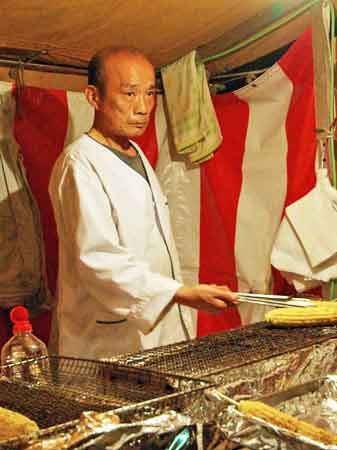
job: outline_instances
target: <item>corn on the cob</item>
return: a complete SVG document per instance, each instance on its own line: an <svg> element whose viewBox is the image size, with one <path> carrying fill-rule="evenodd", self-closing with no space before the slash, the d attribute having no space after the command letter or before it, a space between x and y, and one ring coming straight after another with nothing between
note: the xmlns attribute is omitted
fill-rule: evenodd
<svg viewBox="0 0 337 450"><path fill-rule="evenodd" d="M317 302L317 306L313 306L301 308L301 307L278 308L267 312L265 316L265 320L275 325L284 326L291 326L295 327L298 326L302 327L307 326L322 325L337 324L337 304L334 302Z"/></svg>
<svg viewBox="0 0 337 450"><path fill-rule="evenodd" d="M29 433L36 431L40 428L38 426L36 423L25 416L19 413L0 407L0 440L3 440Z"/></svg>
<svg viewBox="0 0 337 450"><path fill-rule="evenodd" d="M327 444L337 444L337 434L325 430L298 419L292 416L282 412L277 409L258 401L240 401L238 407L239 411L248 416L251 416L262 419L267 422L291 431L298 434L305 436L317 441Z"/></svg>

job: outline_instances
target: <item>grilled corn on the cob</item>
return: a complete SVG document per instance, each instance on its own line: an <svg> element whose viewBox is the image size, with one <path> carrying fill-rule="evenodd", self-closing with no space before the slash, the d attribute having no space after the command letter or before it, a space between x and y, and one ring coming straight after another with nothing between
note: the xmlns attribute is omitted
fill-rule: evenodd
<svg viewBox="0 0 337 450"><path fill-rule="evenodd" d="M277 308L266 313L265 320L275 325L284 326L297 326L302 327L307 326L322 325L337 324L337 303L335 302L321 301L323 302L317 302L317 306L303 307L305 308L297 307Z"/></svg>
<svg viewBox="0 0 337 450"><path fill-rule="evenodd" d="M40 428L38 426L36 423L25 416L16 412L0 407L0 440L3 440L29 433L36 431Z"/></svg>
<svg viewBox="0 0 337 450"><path fill-rule="evenodd" d="M267 422L291 431L295 433L303 435L317 441L327 444L337 444L337 434L325 430L298 419L280 411L277 409L258 401L239 401L239 411L246 415L251 416L265 420Z"/></svg>

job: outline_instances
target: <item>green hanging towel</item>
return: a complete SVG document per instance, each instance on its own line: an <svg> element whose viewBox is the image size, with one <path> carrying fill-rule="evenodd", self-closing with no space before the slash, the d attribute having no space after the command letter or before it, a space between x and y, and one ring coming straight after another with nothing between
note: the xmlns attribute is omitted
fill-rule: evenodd
<svg viewBox="0 0 337 450"><path fill-rule="evenodd" d="M197 62L196 51L192 51L187 55L181 58L177 61L161 69L170 127L173 139L176 149L179 154L188 154L188 157L192 163L200 163L209 159L213 156L213 153L221 143L222 137L209 90L205 68L203 63Z"/></svg>

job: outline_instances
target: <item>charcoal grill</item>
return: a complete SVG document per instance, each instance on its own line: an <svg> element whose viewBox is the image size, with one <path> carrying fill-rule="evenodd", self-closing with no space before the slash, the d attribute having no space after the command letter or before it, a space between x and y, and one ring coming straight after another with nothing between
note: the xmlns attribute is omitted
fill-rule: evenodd
<svg viewBox="0 0 337 450"><path fill-rule="evenodd" d="M247 365L286 353L324 342L337 336L337 326L290 328L275 328L264 322L260 323L190 341L166 346L134 354L121 355L118 359L119 363L130 367L150 369L168 374L181 375L199 379L206 379L217 373Z"/></svg>
<svg viewBox="0 0 337 450"><path fill-rule="evenodd" d="M24 362L6 367L15 367L21 369L16 373L25 375L25 379L16 378L12 380L0 379L0 405L26 415L37 422L41 428L49 427L78 418L81 412L88 410L105 411L140 402L169 395L173 393L186 391L199 386L204 386L205 382L192 380L183 376L168 376L164 374L137 368L119 366L113 363L64 357L49 356L24 361ZM31 373L28 369L34 365L34 378L27 376ZM36 376L36 364L39 368L38 376Z"/></svg>

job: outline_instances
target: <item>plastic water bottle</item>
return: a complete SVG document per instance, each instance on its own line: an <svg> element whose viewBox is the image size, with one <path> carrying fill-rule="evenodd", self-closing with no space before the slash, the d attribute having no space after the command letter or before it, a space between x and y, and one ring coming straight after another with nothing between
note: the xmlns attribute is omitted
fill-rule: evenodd
<svg viewBox="0 0 337 450"><path fill-rule="evenodd" d="M46 345L32 333L32 326L29 320L28 310L22 306L17 306L12 309L10 313L10 318L13 324L13 335L2 348L1 355L2 375L8 378L18 378L24 381L28 381L33 382L42 381L41 361L32 361L28 363L15 365L8 367L3 367L5 366L22 362L28 359L35 359L44 356L48 356L48 351Z"/></svg>

